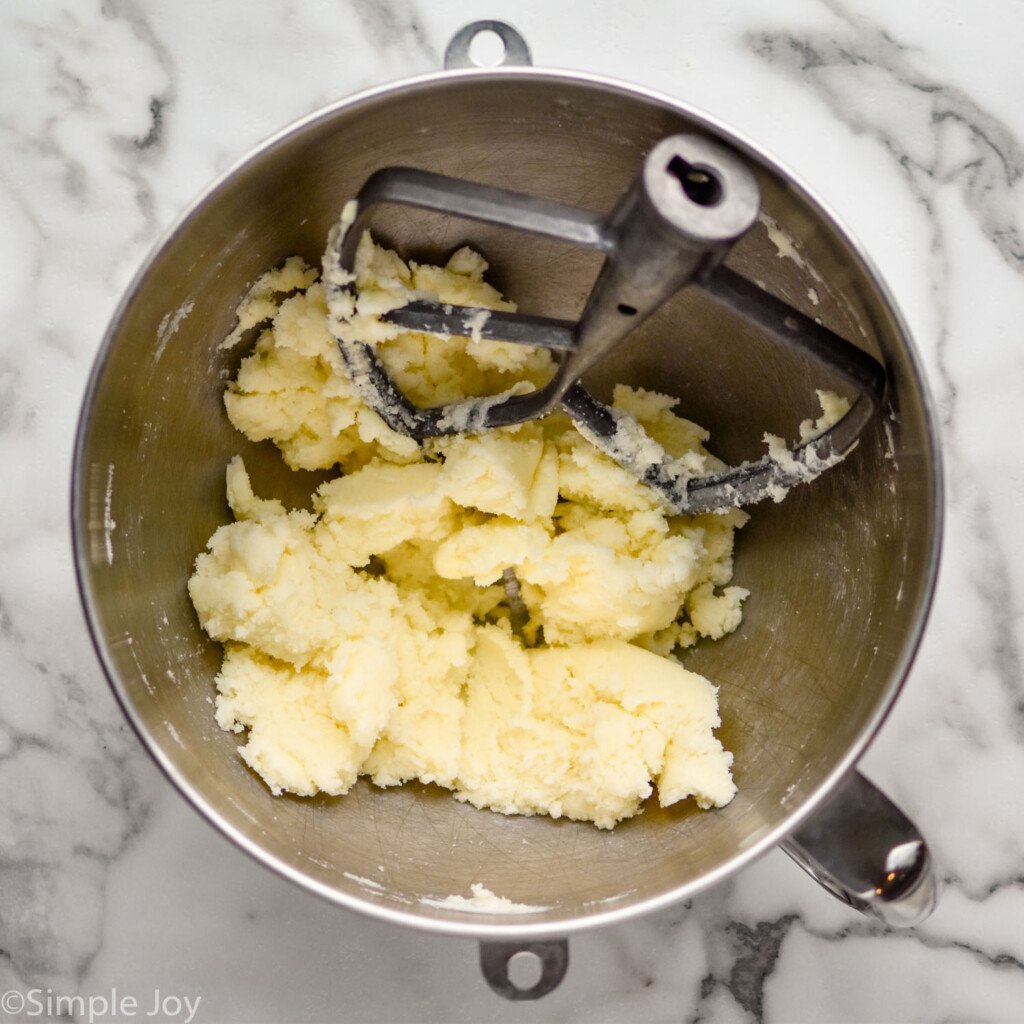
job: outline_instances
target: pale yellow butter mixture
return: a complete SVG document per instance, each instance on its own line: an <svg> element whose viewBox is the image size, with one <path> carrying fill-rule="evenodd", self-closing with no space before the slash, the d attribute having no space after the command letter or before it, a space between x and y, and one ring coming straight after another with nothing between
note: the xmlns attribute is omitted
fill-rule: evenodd
<svg viewBox="0 0 1024 1024"><path fill-rule="evenodd" d="M235 521L214 532L188 586L204 629L226 647L215 710L222 728L247 733L240 754L274 792L344 794L362 774L384 787L415 779L449 788L461 800L502 813L565 816L607 827L638 812L655 787L662 807L691 797L703 808L726 805L735 793L728 754L712 731L720 725L716 686L682 667L671 652L736 629L746 591L730 585L734 530L747 519L742 511L692 517L670 516L650 491L588 443L561 413L522 426L419 443L393 431L357 397L329 327L324 291L316 272L294 258L259 281L239 308L239 325L224 343L233 346L254 329L259 337L224 396L230 421L251 440L272 440L292 468L341 470L312 496L312 511L287 511L279 501L258 498L238 457L227 469L227 496ZM503 343L400 332L376 317L414 295L453 304L512 309L483 278L486 263L471 250L459 250L444 268L407 264L365 237L355 266L359 300L348 327L374 344L399 387L424 406L506 391L519 380L541 385L552 370L547 352ZM613 404L632 414L669 453L710 471L722 465L704 450L705 431L674 414L672 398L619 386ZM530 619L521 636L511 629L505 570L515 572Z"/></svg>

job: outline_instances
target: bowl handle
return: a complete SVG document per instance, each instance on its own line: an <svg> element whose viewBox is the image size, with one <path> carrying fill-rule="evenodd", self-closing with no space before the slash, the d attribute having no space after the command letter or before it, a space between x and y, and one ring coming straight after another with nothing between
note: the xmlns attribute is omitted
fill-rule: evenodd
<svg viewBox="0 0 1024 1024"><path fill-rule="evenodd" d="M893 927L910 927L921 923L934 909L938 885L927 845L916 826L885 794L855 770L844 778L825 804L780 844L783 850L828 891L848 905Z"/></svg>
<svg viewBox="0 0 1024 1024"><path fill-rule="evenodd" d="M885 794L859 772L853 771L844 778L827 802L780 844L781 848L829 892L848 905L893 927L911 927L924 921L936 906L937 882L928 847L915 825ZM494 992L509 1000L535 1000L557 988L568 968L569 954L567 939L530 942L480 942L480 965L485 979ZM540 961L540 975L533 987L519 987L510 975L511 960L519 954L528 954Z"/></svg>
<svg viewBox="0 0 1024 1024"><path fill-rule="evenodd" d="M481 970L487 983L495 993L509 1000L534 1000L545 996L560 984L568 968L569 956L568 940L564 939L529 942L481 942L479 948ZM511 961L521 954L540 961L540 977L531 987L519 987L512 977Z"/></svg>

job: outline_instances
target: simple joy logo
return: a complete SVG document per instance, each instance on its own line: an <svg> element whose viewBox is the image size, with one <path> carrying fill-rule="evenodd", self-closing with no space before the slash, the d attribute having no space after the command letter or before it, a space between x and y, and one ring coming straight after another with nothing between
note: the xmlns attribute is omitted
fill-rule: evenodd
<svg viewBox="0 0 1024 1024"><path fill-rule="evenodd" d="M107 993L92 995L67 995L56 993L51 989L32 988L24 990L11 989L0 995L0 1020L23 1020L35 1018L63 1018L91 1024L136 1018L175 1022L175 1024L193 1024L202 1001L202 996L167 994L156 988L148 997L139 998L133 995L120 993L115 987Z"/></svg>

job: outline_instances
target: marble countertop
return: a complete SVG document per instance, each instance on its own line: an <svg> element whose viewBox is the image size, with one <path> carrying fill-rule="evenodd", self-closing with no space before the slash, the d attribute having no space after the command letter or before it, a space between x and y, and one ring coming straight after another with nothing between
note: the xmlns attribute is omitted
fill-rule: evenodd
<svg viewBox="0 0 1024 1024"><path fill-rule="evenodd" d="M0 11L0 260L6 284L0 295L0 440L6 484L0 511L0 664L0 1019L124 1020L161 1006L161 1019L220 1022L607 1021L795 1022L1016 1021L1024 1011L1024 686L1021 661L1024 542L1013 522L1024 502L1016 413L1024 393L1024 351L1016 326L1024 320L1024 94L1022 2L776 0L773 4L527 0L310 0L180 0L11 0ZM269 873L211 830L158 773L116 707L88 640L72 572L67 507L72 441L85 379L118 296L159 233L206 183L254 144L292 119L366 86L438 68L447 39L468 20L503 17L526 35L537 64L595 71L656 88L718 115L809 179L872 253L912 326L940 410L949 477L945 559L927 635L900 701L861 765L924 829L944 882L938 911L920 928L891 932L832 901L778 851L684 906L574 938L571 970L558 991L537 1004L504 1004L480 980L475 943L414 933L338 910ZM136 999L115 1016L99 999Z"/></svg>

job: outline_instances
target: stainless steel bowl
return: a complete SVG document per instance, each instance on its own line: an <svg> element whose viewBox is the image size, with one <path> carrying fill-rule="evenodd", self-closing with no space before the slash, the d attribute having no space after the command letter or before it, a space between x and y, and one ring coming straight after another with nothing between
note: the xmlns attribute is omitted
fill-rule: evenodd
<svg viewBox="0 0 1024 1024"><path fill-rule="evenodd" d="M911 341L885 286L851 236L810 190L753 145L701 113L649 91L585 74L508 67L441 72L362 93L305 118L266 142L211 186L160 242L135 277L106 334L89 383L76 442L72 526L83 601L101 661L126 714L160 766L195 807L238 845L281 874L341 905L409 926L514 944L487 948L484 965L499 975L512 948L661 908L722 880L780 841L842 897L895 921L919 918L934 894L926 856L909 823L852 769L898 693L921 635L935 579L941 529L941 478L934 417ZM217 349L240 297L258 274L296 252L317 263L333 218L373 170L392 163L418 166L601 210L610 207L632 178L645 151L665 135L696 131L722 139L744 155L759 179L765 212L795 243L798 258L783 258L762 224L730 256L732 266L878 356L891 376L886 408L846 463L778 504L760 505L738 539L735 581L752 590L742 628L730 638L693 649L685 663L720 684L724 742L734 753L739 796L722 811L652 808L608 833L573 821L506 817L472 809L435 788L412 785L383 792L362 781L345 798L273 798L236 754L237 738L217 728L210 703L222 651L202 633L184 587L197 553L227 516L224 465L240 451L260 491L302 502L316 483L312 474L290 473L270 446L247 443L227 422L220 396L241 355ZM588 382L599 394L617 379L678 394L686 415L711 428L715 451L735 461L757 452L764 430L786 434L816 410L814 370L688 292L670 302ZM405 212L380 224L386 240L430 258L468 241L488 255L501 286L527 311L574 317L597 269L592 254L477 224ZM420 902L468 890L476 881L517 902L551 907L540 914L513 916L469 914Z"/></svg>

